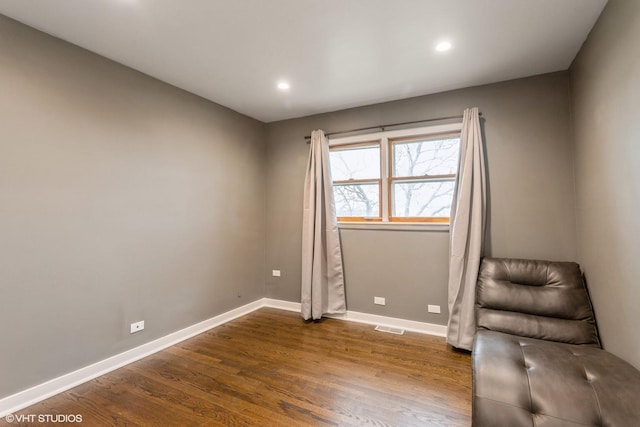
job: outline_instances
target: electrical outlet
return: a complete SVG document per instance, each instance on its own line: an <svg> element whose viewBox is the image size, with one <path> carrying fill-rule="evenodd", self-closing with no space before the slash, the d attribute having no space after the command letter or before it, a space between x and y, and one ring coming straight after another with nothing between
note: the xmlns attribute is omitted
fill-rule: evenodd
<svg viewBox="0 0 640 427"><path fill-rule="evenodd" d="M374 297L374 304L379 305L386 305L386 299L383 297Z"/></svg>
<svg viewBox="0 0 640 427"><path fill-rule="evenodd" d="M441 313L441 309L439 305L428 305L428 312L431 313Z"/></svg>
<svg viewBox="0 0 640 427"><path fill-rule="evenodd" d="M145 322L144 321L140 321L138 322L132 323L130 326L130 332L131 334L144 330L145 326Z"/></svg>
<svg viewBox="0 0 640 427"><path fill-rule="evenodd" d="M272 270L272 276L275 277L280 277L281 275L281 271L279 270Z"/></svg>

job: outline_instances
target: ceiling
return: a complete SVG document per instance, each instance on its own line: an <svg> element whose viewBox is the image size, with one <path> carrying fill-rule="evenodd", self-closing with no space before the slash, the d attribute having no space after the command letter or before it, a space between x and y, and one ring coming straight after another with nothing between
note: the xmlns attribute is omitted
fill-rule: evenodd
<svg viewBox="0 0 640 427"><path fill-rule="evenodd" d="M608 0L225 0L0 0L0 13L159 79L264 122L269 122L567 69ZM441 40L449 40L453 45L451 51L440 53L433 48ZM276 83L287 80L291 87L286 91L277 90Z"/></svg>

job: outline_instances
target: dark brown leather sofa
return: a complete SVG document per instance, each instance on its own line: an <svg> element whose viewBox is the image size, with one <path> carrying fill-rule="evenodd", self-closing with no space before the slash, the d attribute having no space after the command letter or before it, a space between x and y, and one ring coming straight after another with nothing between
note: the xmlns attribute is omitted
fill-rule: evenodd
<svg viewBox="0 0 640 427"><path fill-rule="evenodd" d="M473 427L561 426L640 426L640 371L621 359L602 349L590 300L578 265L574 263L508 259L485 258L481 264L477 286L476 316L478 329L476 334L472 356L473 370Z"/></svg>

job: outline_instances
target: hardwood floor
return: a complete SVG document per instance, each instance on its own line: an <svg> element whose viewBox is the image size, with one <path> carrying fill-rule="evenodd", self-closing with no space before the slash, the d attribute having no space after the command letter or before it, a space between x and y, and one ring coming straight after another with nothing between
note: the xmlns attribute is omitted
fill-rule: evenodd
<svg viewBox="0 0 640 427"><path fill-rule="evenodd" d="M82 415L82 422L68 425L101 426L326 426L469 426L471 413L471 377L470 356L449 349L442 338L412 333L401 336L374 331L373 326L329 319L316 323L304 323L296 313L270 309L261 309L23 410L17 413L32 416L42 414ZM48 425L44 423L7 423L1 425Z"/></svg>

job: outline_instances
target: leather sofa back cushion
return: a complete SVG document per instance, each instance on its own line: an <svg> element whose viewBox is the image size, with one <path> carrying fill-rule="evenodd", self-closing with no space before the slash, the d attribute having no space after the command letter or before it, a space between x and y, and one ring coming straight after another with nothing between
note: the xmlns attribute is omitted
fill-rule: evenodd
<svg viewBox="0 0 640 427"><path fill-rule="evenodd" d="M575 263L512 259L485 258L481 264L477 286L476 311L478 328L492 330L520 336L574 344L582 344L600 347L592 306L583 280L579 265Z"/></svg>

